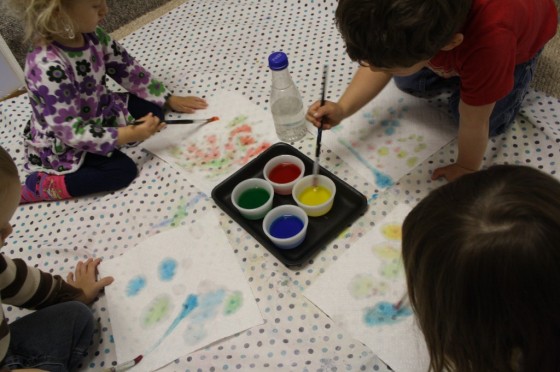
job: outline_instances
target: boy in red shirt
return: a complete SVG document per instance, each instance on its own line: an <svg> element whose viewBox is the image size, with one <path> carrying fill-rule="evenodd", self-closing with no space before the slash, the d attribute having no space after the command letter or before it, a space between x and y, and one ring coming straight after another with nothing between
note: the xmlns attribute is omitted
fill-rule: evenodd
<svg viewBox="0 0 560 372"><path fill-rule="evenodd" d="M515 118L529 87L537 60L543 47L556 33L558 16L554 0L340 0L336 13L336 20L350 57L361 65L350 84L338 102L327 102L323 107L316 101L308 110L307 119L318 127L324 116L323 129L329 129L353 114L378 95L392 77L400 89L418 96L427 96L443 89L451 90L449 105L454 119L459 123L458 144L458 156L455 163L433 171L432 179L443 177L450 181L480 168L489 138L505 131Z"/></svg>

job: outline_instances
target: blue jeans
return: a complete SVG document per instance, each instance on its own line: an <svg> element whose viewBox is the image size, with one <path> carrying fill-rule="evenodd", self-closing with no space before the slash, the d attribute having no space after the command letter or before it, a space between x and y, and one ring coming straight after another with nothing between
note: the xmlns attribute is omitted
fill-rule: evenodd
<svg viewBox="0 0 560 372"><path fill-rule="evenodd" d="M536 65L540 52L530 60L516 66L514 74L514 85L512 91L505 97L497 101L490 117L489 135L494 136L502 133L511 125L520 109L523 101L528 91L530 83L534 75ZM448 101L448 107L456 123L460 122L458 109L460 98L460 78L456 77L448 79L442 78L429 69L425 68L412 75L403 77L394 77L395 85L403 91L419 97L427 97L432 96L447 90L451 91Z"/></svg>
<svg viewBox="0 0 560 372"><path fill-rule="evenodd" d="M2 366L12 369L25 368L36 368L53 372L73 371L77 369L91 342L94 329L94 321L92 313L88 306L80 302L71 301L54 305L38 310L15 321L9 325L11 336L10 345Z"/></svg>

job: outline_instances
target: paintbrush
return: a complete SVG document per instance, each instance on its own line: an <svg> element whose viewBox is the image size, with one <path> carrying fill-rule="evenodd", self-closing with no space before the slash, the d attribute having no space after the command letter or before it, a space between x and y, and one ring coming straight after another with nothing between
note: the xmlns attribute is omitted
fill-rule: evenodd
<svg viewBox="0 0 560 372"><path fill-rule="evenodd" d="M205 119L176 119L166 120L162 121L168 124L206 124L214 121L218 121L220 117L211 117L213 118ZM144 122L140 120L136 120L133 124L140 124Z"/></svg>
<svg viewBox="0 0 560 372"><path fill-rule="evenodd" d="M322 133L324 117L323 115L320 122L320 126L318 128L316 145L315 154L315 161L313 167L313 175L312 186L316 188L318 183L319 163L320 153ZM325 103L325 94L327 82L327 78L328 66L324 64L323 73L322 89L321 104L321 108Z"/></svg>
<svg viewBox="0 0 560 372"><path fill-rule="evenodd" d="M401 298L394 306L395 310L399 310L403 307L408 305L409 303L409 297L407 292L405 292Z"/></svg>
<svg viewBox="0 0 560 372"><path fill-rule="evenodd" d="M127 370L133 367L139 363L143 358L143 357L144 356L140 355L138 356L132 360L118 365L113 367L106 368L103 372L122 372Z"/></svg>

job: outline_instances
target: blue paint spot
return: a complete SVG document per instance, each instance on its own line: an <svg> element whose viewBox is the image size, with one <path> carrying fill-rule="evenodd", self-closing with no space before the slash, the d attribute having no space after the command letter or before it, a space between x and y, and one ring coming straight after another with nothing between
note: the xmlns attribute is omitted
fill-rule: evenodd
<svg viewBox="0 0 560 372"><path fill-rule="evenodd" d="M392 303L387 302L383 301L376 304L375 306L364 309L364 315L363 320L366 325L369 326L388 325L397 323L405 317L412 315L412 310L408 307L401 307L400 309L396 309Z"/></svg>
<svg viewBox="0 0 560 372"><path fill-rule="evenodd" d="M182 305L181 311L171 324L163 335L146 353L147 354L151 353L154 350L161 344L163 340L169 336L177 327L198 305L198 296L190 293Z"/></svg>
<svg viewBox="0 0 560 372"><path fill-rule="evenodd" d="M214 318L218 312L218 308L222 303L225 297L226 293L223 289L220 289L215 291L206 293L199 296L199 307L198 312L192 315L193 322L204 322Z"/></svg>
<svg viewBox="0 0 560 372"><path fill-rule="evenodd" d="M393 135L395 132L397 127L401 126L400 125L399 121L395 120L383 120L381 123L382 128L384 128L384 133L387 135Z"/></svg>
<svg viewBox="0 0 560 372"><path fill-rule="evenodd" d="M365 166L372 172L374 176L376 181L376 185L381 188L387 188L393 185L393 181L390 176L386 175L380 171L372 165L365 159L362 156L358 151L345 140L339 137L338 141L343 145Z"/></svg>
<svg viewBox="0 0 560 372"><path fill-rule="evenodd" d="M162 281L171 281L174 277L176 273L177 263L174 259L169 258L165 258L160 264L158 269L159 273L159 276Z"/></svg>
<svg viewBox="0 0 560 372"><path fill-rule="evenodd" d="M137 276L137 277L132 278L129 282L127 286L126 291L127 296L131 297L137 295L146 285L146 281L145 277L141 276Z"/></svg>

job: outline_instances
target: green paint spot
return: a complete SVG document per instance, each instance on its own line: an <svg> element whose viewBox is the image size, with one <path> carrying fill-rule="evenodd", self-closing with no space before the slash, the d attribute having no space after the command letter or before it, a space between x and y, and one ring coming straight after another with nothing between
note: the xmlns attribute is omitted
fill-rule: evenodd
<svg viewBox="0 0 560 372"><path fill-rule="evenodd" d="M383 147L378 150L378 154L381 156L385 156L389 154L389 149L387 147Z"/></svg>
<svg viewBox="0 0 560 372"><path fill-rule="evenodd" d="M420 152L427 148L427 145L425 143L421 143L419 144L414 148L414 152L418 153L419 152Z"/></svg>
<svg viewBox="0 0 560 372"><path fill-rule="evenodd" d="M400 259L395 259L383 264L383 265L381 269L381 275L384 277L389 279L393 279L399 277L403 271L403 267L402 263Z"/></svg>
<svg viewBox="0 0 560 372"><path fill-rule="evenodd" d="M412 158L408 158L406 163L407 163L408 166L411 167L415 166L418 162L418 158L416 157L410 157Z"/></svg>
<svg viewBox="0 0 560 372"><path fill-rule="evenodd" d="M164 294L155 298L148 306L144 311L141 317L141 324L145 327L152 327L158 324L167 318L172 309L172 305L171 300L169 296Z"/></svg>
<svg viewBox="0 0 560 372"><path fill-rule="evenodd" d="M226 298L224 304L224 315L230 315L236 312L241 307L243 303L243 299L242 294L240 291L235 291Z"/></svg>

